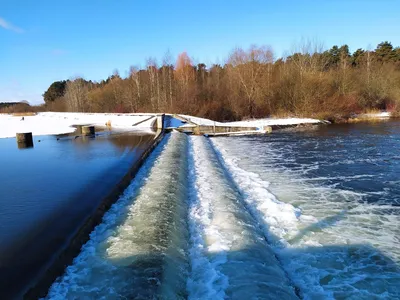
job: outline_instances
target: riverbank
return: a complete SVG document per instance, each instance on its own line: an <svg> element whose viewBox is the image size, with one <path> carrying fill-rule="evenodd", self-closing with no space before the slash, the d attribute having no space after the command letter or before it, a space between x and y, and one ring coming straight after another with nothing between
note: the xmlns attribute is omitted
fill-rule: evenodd
<svg viewBox="0 0 400 300"><path fill-rule="evenodd" d="M88 124L97 126L110 127L122 130L126 129L137 130L149 130L154 122L156 115L152 114L103 114L81 113L69 113L43 112L35 115L23 116L20 115L16 116L8 114L0 114L0 138L4 138L15 137L16 132L32 132L33 136L42 135L52 135L70 133L76 131L74 125Z"/></svg>
<svg viewBox="0 0 400 300"><path fill-rule="evenodd" d="M109 127L120 130L135 130L148 131L156 126L156 118L158 114L114 114L92 113L67 113L46 112L35 115L25 116L17 115L19 116L0 114L0 138L12 138L19 132L32 132L33 136L42 135L49 135L71 133L75 131L74 125L91 125ZM255 131L262 131L265 126L296 126L304 124L313 125L324 124L327 122L321 120L306 118L272 118L258 119L224 123L215 121L208 119L185 115L170 114L166 114L165 127L172 129L178 129L185 130L197 126L213 126L236 127L240 128L251 127Z"/></svg>
<svg viewBox="0 0 400 300"><path fill-rule="evenodd" d="M383 121L398 117L395 113L393 113L385 111L380 112L378 111L372 111L374 112L363 113L350 115L348 116L338 116L328 119L330 123L336 124L351 123L363 122L370 121Z"/></svg>
<svg viewBox="0 0 400 300"><path fill-rule="evenodd" d="M159 114L146 113L130 114L94 113L70 113L45 112L34 115L23 116L19 115L0 114L0 138L14 138L17 132L32 132L34 136L41 135L47 135L71 133L75 131L75 125L92 125L106 127L111 127L116 130L137 130L150 132L156 125L156 118ZM197 126L219 127L220 128L225 127L238 128L243 132L247 134L268 132L267 126L274 130L290 127L304 127L335 123L352 123L368 121L383 121L395 116L388 112L374 112L351 116L347 118L331 120L321 120L309 118L269 118L245 120L233 122L219 122L204 118L180 114L165 114L165 127L171 129L177 129L183 132L194 132L193 128ZM252 130L245 130L247 128Z"/></svg>

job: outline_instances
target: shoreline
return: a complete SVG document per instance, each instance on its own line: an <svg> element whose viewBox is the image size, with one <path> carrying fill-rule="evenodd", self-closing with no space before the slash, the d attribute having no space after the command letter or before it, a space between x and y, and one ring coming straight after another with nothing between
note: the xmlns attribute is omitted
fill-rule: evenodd
<svg viewBox="0 0 400 300"><path fill-rule="evenodd" d="M347 117L342 117L335 119L329 121L333 124L342 124L351 123L364 122L385 121L397 118L397 116L389 112L378 112L376 113L366 113L358 114Z"/></svg>
<svg viewBox="0 0 400 300"><path fill-rule="evenodd" d="M33 136L53 135L73 133L76 129L74 126L81 124L90 124L99 127L109 127L120 130L132 130L149 131L153 129L157 126L157 117L161 114L143 113L128 114L106 113L75 113L44 112L34 115L21 116L20 114L13 115L9 114L0 114L0 122L3 126L0 127L0 138L14 138L16 133L27 132L32 132ZM257 134L268 133L272 130L278 130L296 127L306 127L316 125L321 125L351 123L367 121L381 121L388 120L396 117L388 112L383 112L379 113L368 113L356 115L347 118L343 118L328 120L323 120L308 118L272 118L254 119L231 122L219 122L204 118L180 114L166 114L165 127L170 130L178 130L182 132L191 132L196 134L195 127L209 127L205 133L210 133L211 127L216 128L221 130L216 132L229 132L234 133L232 129L228 130L222 130L222 127L229 128L237 128L239 132L246 134L259 133ZM197 134L203 133L198 129Z"/></svg>

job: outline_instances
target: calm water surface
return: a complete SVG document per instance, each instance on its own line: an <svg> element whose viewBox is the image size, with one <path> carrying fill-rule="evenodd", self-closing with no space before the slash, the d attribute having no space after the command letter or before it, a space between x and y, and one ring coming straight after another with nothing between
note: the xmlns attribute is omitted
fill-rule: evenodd
<svg viewBox="0 0 400 300"><path fill-rule="evenodd" d="M154 138L153 134L101 132L95 138L68 136L61 137L49 136L34 136L34 148L18 150L15 139L0 139L0 297L4 299L24 290L28 284L34 282L36 276L54 254L58 251L71 235L119 181L147 147L150 141Z"/></svg>

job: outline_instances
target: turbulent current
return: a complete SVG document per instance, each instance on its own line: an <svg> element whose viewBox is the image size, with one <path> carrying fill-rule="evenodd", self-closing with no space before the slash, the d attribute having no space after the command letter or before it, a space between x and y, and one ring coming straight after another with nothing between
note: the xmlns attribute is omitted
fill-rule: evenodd
<svg viewBox="0 0 400 300"><path fill-rule="evenodd" d="M400 123L392 123L335 126L304 132L285 132L266 136L213 138L172 133L167 135L149 157L129 187L106 214L72 264L48 291L47 299L336 299L400 299L400 181Z"/></svg>

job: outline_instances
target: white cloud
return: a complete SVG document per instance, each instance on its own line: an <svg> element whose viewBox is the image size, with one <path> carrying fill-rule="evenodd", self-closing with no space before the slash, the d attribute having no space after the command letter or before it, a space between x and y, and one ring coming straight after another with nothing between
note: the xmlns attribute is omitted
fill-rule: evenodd
<svg viewBox="0 0 400 300"><path fill-rule="evenodd" d="M1 27L7 30L13 31L19 33L23 33L24 31L24 30L16 26L15 26L9 22L8 22L4 19L0 17L0 27Z"/></svg>

